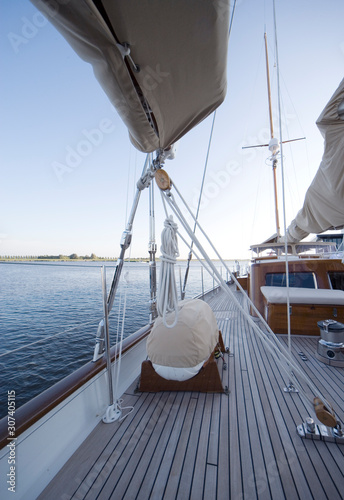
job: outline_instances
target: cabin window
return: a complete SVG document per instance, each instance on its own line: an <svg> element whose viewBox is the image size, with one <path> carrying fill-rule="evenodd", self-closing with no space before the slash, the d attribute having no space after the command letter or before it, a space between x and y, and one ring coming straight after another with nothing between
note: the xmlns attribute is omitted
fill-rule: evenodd
<svg viewBox="0 0 344 500"><path fill-rule="evenodd" d="M344 290L344 272L337 271L333 271L328 273L329 278L331 286L332 289L343 290Z"/></svg>
<svg viewBox="0 0 344 500"><path fill-rule="evenodd" d="M289 273L289 287L308 288L316 288L316 285L314 273L310 272L299 272L295 273ZM267 273L265 277L265 286L275 286L286 287L286 273Z"/></svg>

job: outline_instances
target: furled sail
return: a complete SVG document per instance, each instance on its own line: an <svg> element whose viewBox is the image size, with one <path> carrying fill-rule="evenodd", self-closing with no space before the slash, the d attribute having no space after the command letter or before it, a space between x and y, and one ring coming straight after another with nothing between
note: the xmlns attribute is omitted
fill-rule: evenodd
<svg viewBox="0 0 344 500"><path fill-rule="evenodd" d="M229 0L116 0L80 0L76 1L56 0L30 0L60 32L81 58L92 64L95 75L127 127L133 144L141 151L148 152L169 147L221 104L226 94L226 69L229 15Z"/></svg>
<svg viewBox="0 0 344 500"><path fill-rule="evenodd" d="M215 316L208 304L201 299L191 299L180 302L176 325L172 329L165 325L162 316L157 318L147 341L147 354L152 363L155 370L160 376L168 380L187 380L197 374L214 350L219 340L219 332ZM169 312L167 316L169 325L174 321L175 312Z"/></svg>
<svg viewBox="0 0 344 500"><path fill-rule="evenodd" d="M344 227L344 78L316 122L325 141L323 158L318 170L306 194L303 206L287 229L287 238L289 242L299 241L311 233L319 233L329 229L339 229Z"/></svg>

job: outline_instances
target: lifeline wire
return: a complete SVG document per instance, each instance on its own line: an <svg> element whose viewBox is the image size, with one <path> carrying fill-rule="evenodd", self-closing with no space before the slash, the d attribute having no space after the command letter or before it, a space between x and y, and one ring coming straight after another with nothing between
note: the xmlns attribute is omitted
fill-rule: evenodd
<svg viewBox="0 0 344 500"><path fill-rule="evenodd" d="M14 353L32 346L45 341L61 335L69 333L78 328L93 324L98 322L99 324L99 320L94 320L80 324L58 333L51 335L48 336L33 342L29 344L24 345L13 350L4 352L5 353L0 354L0 358L7 355ZM92 333L88 334L94 335L93 331Z"/></svg>

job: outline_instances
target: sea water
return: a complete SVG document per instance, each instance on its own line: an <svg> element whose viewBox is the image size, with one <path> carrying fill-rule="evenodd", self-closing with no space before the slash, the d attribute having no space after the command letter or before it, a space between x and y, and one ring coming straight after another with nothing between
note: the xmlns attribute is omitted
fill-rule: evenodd
<svg viewBox="0 0 344 500"><path fill-rule="evenodd" d="M114 262L45 262L0 262L0 419L7 414L7 391L15 391L17 408L29 400L92 359L98 325L103 316L101 268L104 264L106 273L107 287L110 288L115 269ZM124 338L149 323L150 294L149 287L149 263L132 262L125 265L113 308L110 315L110 334L111 346L123 329ZM186 292L186 298L195 296L212 287L214 283L213 277L201 269L201 265L195 261L191 265ZM175 273L178 290L180 280L184 280L186 262L176 263ZM227 272L218 261L215 265L227 280ZM233 262L228 262L229 269L233 269ZM159 262L156 276L159 281Z"/></svg>

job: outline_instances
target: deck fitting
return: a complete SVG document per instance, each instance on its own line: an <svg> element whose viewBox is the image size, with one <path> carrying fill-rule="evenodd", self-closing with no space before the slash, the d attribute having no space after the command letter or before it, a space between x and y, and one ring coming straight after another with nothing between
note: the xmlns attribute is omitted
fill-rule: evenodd
<svg viewBox="0 0 344 500"><path fill-rule="evenodd" d="M328 427L322 424L315 424L313 418L307 418L305 422L297 426L297 431L300 437L307 439L327 441L328 442L333 442L339 444L344 444L344 435L340 428L334 428Z"/></svg>
<svg viewBox="0 0 344 500"><path fill-rule="evenodd" d="M300 391L291 383L293 382L289 382L288 386L284 387L284 392L289 393L297 393Z"/></svg>

